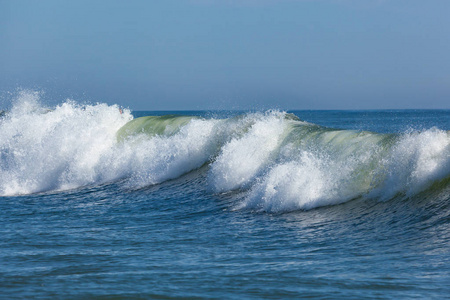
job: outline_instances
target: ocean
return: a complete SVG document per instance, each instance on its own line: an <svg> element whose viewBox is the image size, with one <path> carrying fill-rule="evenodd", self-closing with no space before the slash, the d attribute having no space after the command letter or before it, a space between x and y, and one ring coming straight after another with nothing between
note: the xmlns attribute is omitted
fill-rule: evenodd
<svg viewBox="0 0 450 300"><path fill-rule="evenodd" d="M339 299L444 299L450 294L450 110L298 111L173 111L169 112L135 111L101 103L86 105L69 100L51 108L41 104L37 94L24 94L0 114L0 297L6 299L175 299L273 299L296 298Z"/></svg>

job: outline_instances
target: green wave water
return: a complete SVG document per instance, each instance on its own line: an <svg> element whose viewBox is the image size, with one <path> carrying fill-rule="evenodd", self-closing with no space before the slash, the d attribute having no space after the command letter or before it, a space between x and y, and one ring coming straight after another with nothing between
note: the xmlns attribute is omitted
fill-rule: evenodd
<svg viewBox="0 0 450 300"><path fill-rule="evenodd" d="M117 133L117 137L120 142L132 136L139 134L144 134L150 137L157 135L165 135L169 136L175 134L179 131L181 127L187 125L194 117L171 115L165 115L163 116L149 116L137 118L129 122L119 129Z"/></svg>

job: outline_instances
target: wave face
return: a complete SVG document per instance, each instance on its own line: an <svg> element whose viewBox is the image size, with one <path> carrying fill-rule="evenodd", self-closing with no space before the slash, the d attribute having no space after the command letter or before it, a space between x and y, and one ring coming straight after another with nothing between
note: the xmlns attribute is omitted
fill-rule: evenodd
<svg viewBox="0 0 450 300"><path fill-rule="evenodd" d="M250 113L237 117L221 119L180 116L151 116L134 119L129 110L120 111L118 106L105 104L81 105L68 101L50 110L39 104L38 94L22 93L10 111L2 114L0 118L0 196L17 195L71 189L88 185L123 180L125 187L134 189L160 183L177 177L206 165L202 170L207 179L207 186L211 193L237 192L241 198L235 209L248 209L258 211L281 212L336 204L363 197L386 200L396 197L411 197L435 186L447 189L450 173L450 133L436 128L399 134L384 134L347 130L336 130L301 121L293 115L281 112Z"/></svg>

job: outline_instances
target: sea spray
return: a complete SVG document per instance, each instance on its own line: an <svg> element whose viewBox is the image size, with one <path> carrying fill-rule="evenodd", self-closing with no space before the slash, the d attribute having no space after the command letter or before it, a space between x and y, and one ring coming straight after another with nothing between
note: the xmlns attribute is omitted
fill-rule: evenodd
<svg viewBox="0 0 450 300"><path fill-rule="evenodd" d="M261 177L257 179L244 201L237 206L243 208L275 212L314 208L319 206L337 204L359 197L376 185L379 180L377 173L377 163L384 152L386 140L385 136L364 132L333 130L325 130L305 124L301 127L295 126L290 135L286 137L285 144L280 150L280 154L278 162L269 167Z"/></svg>
<svg viewBox="0 0 450 300"><path fill-rule="evenodd" d="M138 188L176 178L207 163L217 150L216 131L217 121L213 120L209 120L193 119L179 130L176 134L167 136L165 135L158 135L146 139L139 135L133 137L118 145L118 149L116 158L120 161L119 169L123 167L124 171L113 170L113 173L128 173L129 178L127 186L130 188Z"/></svg>
<svg viewBox="0 0 450 300"><path fill-rule="evenodd" d="M118 140L117 131L133 120L129 110L121 111L117 105L109 106L105 104L81 105L68 101L50 110L40 105L37 96L22 93L9 113L0 122L0 148L1 152L0 179L0 195L14 195L75 188L90 184L98 184L125 178L129 188L138 188L175 178L202 165L210 159L217 147L213 134L216 121L196 119L182 124L175 134L148 136L143 132Z"/></svg>
<svg viewBox="0 0 450 300"><path fill-rule="evenodd" d="M117 105L109 106L105 104L89 105L78 105L70 100L50 110L40 105L36 94L21 93L11 111L4 116L0 122L0 195L7 195L25 194L53 190L73 188L96 182L102 182L107 176L98 172L99 162L112 153L113 146L116 141L116 131L133 118L127 109L121 114Z"/></svg>
<svg viewBox="0 0 450 300"><path fill-rule="evenodd" d="M252 182L259 173L274 157L274 153L278 148L283 139L284 133L287 127L283 114L274 112L269 112L265 114L253 114L246 116L245 121L251 121L251 124L246 124L246 130L244 134L234 137L223 146L218 156L212 164L209 176L211 185L214 191L219 192L226 192L240 188Z"/></svg>
<svg viewBox="0 0 450 300"><path fill-rule="evenodd" d="M387 155L380 160L383 165L386 177L382 185L381 185L371 193L372 197L378 197L385 200L390 199L399 193L407 196L411 196L427 188L436 181L438 181L450 176L450 132L437 129L438 128L433 128L420 132L411 132L398 135L397 141Z"/></svg>
<svg viewBox="0 0 450 300"><path fill-rule="evenodd" d="M414 132L402 134L397 136L368 133L363 137L354 137L350 139L335 138L341 134L337 131L333 132L327 131L322 134L329 135L337 135L333 138L314 139L314 143L310 143L281 151L288 153L280 162L269 167L263 175L256 179L244 201L238 204L236 208L273 212L290 211L300 209L309 209L326 205L332 205L358 198L367 198L387 200L399 195L403 197L411 197L429 187L435 182L450 177L450 136L448 132L435 129L431 129L421 132ZM348 130L345 135L349 134Z"/></svg>
<svg viewBox="0 0 450 300"><path fill-rule="evenodd" d="M245 114L225 119L179 116L150 116L134 119L129 110L121 111L118 106L105 104L81 105L69 100L51 109L39 104L39 94L22 92L9 112L0 116L0 195L4 196L70 189L120 180L123 187L129 189L141 188L177 178L203 166L204 183L210 194L237 192L243 196L235 203L234 208L262 211L281 212L336 204L359 198L385 200L398 196L411 197L450 176L450 132L434 128L427 130L385 134L363 131L331 129L305 122L287 113L275 111Z"/></svg>

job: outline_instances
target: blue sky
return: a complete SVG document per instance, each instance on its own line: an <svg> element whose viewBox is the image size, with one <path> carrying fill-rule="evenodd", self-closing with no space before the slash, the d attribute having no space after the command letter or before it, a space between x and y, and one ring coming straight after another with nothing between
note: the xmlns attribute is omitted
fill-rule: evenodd
<svg viewBox="0 0 450 300"><path fill-rule="evenodd" d="M450 108L450 1L381 0L241 0L117 1L0 0L0 91L3 96L20 88L43 90L46 101L57 103L69 97L81 101L116 103L137 110L263 109L375 109L408 108Z"/></svg>

